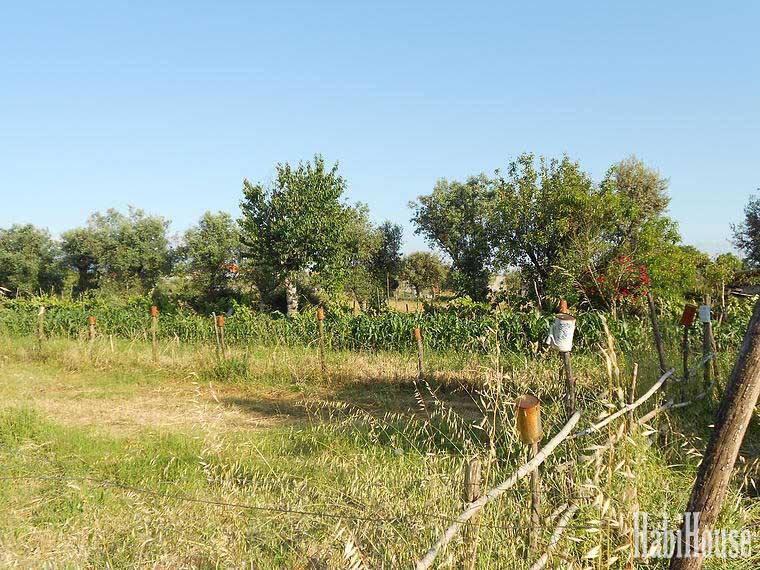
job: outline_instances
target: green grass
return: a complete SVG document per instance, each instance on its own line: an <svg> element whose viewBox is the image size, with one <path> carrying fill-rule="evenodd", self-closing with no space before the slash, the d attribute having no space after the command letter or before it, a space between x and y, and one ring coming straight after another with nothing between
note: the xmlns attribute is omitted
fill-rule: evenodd
<svg viewBox="0 0 760 570"><path fill-rule="evenodd" d="M562 424L561 388L555 354L501 354L502 376L497 375L490 355L427 354L428 381L415 384L416 362L411 354L338 352L328 354L329 378L321 376L317 352L310 348L233 347L228 360L220 362L211 348L161 343L158 363L153 363L148 344L116 339L112 353L108 339L100 339L90 353L85 342L51 339L40 352L31 338L0 340L0 539L0 565L108 568L345 568L347 548L368 567L410 567L463 507L461 493L464 466L473 455L483 458L488 488L506 478L528 455L515 433L513 408L517 396L530 390L542 398L545 431L550 437ZM546 543L556 520L549 516L574 493L583 495L581 507L552 561L555 567L625 568L629 539L619 520L630 515L633 500L656 517L665 508L674 520L686 504L702 449L717 403L712 399L657 419L652 434L639 430L595 464L581 464L568 474L556 466L607 438L609 431L560 447L542 470L544 492L542 542ZM480 521L479 568L528 568L536 556L527 551L528 481L524 481L484 511ZM616 390L627 386L632 360L640 362L639 391L643 392L658 376L651 354L630 355L621 365L621 380L609 379L598 353L573 355L584 426L617 404ZM722 528L755 528L760 522L760 504L738 476L721 519ZM459 566L466 552L457 540L439 557L442 567ZM748 561L708 561L707 568L755 568L758 557ZM760 441L755 424L744 447L751 453ZM722 355L721 368L728 372L733 355ZM583 558L598 547L598 557ZM662 560L647 567L665 568Z"/></svg>

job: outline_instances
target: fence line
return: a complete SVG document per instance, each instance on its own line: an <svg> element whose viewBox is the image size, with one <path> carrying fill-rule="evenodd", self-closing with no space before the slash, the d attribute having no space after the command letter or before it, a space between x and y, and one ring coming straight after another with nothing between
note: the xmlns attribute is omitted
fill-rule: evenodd
<svg viewBox="0 0 760 570"><path fill-rule="evenodd" d="M440 550L446 546L456 535L464 524L486 505L499 497L521 479L531 473L540 466L556 447L566 439L581 417L581 413L576 411L561 430L529 461L521 466L514 474L499 485L491 489L477 500L469 505L446 530L438 540L415 565L416 570L425 570L430 567Z"/></svg>

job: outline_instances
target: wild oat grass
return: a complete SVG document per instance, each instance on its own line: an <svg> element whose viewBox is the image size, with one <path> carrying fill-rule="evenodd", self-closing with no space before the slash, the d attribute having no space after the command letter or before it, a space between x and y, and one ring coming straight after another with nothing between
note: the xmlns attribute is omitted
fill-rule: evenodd
<svg viewBox="0 0 760 570"><path fill-rule="evenodd" d="M32 338L0 339L0 463L0 565L109 568L409 568L462 509L463 466L475 455L482 460L485 490L509 476L529 456L515 432L514 403L521 394L531 391L541 398L546 439L562 426L564 415L557 355L501 353L492 336L485 338L486 350L474 355L427 353L428 378L418 383L413 354L329 351L327 378L321 375L317 351L307 347L232 347L226 360L218 358L213 348L162 340L157 363L145 342L102 337L90 348L86 341L51 339L39 350ZM631 554L630 515L636 507L654 514L667 510L674 521L685 506L717 402L711 398L666 415L622 438L612 449L599 450L622 423L616 421L596 435L563 443L542 468L543 501L540 545L546 545L566 503L577 500L580 505L548 567L626 568ZM479 524L478 568L528 568L541 552L528 552L529 484L525 481L483 511ZM639 363L639 394L658 378L653 353L617 354L619 375L600 351L573 355L583 427L622 405L634 361ZM751 487L752 470L738 476L722 515L721 528L755 528L760 522L760 506ZM461 567L468 551L459 538L438 558L439 567ZM755 568L760 560L757 555L750 561L708 561L707 568ZM750 454L760 441L756 424L747 436L746 452ZM729 371L733 354L721 355L721 370ZM667 567L661 560L647 567Z"/></svg>

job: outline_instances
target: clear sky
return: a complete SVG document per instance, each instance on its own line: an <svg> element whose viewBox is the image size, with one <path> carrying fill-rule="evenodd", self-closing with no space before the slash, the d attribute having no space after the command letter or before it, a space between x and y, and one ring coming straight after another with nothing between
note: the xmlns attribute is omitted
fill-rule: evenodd
<svg viewBox="0 0 760 570"><path fill-rule="evenodd" d="M633 152L670 179L671 214L679 223L685 240L713 253L728 250L729 223L739 221L748 198L760 185L760 3L702 3L692 2L568 2L546 3L351 2L303 3L273 2L8 2L0 10L0 227L28 221L57 232L83 223L91 211L131 204L172 219L174 232L182 231L208 209L238 212L242 178L271 181L276 162L306 160L319 151L330 161L338 160L350 186L349 200L367 202L377 222L387 218L406 224L407 251L424 247L409 225L408 201L431 190L437 178L459 178L500 167L523 150L553 156L569 153L598 181L610 165Z"/></svg>

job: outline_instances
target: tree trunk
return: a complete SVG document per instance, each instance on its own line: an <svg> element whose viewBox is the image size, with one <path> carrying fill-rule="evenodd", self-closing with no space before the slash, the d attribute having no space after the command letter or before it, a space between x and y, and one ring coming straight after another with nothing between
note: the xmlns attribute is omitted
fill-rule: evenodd
<svg viewBox="0 0 760 570"><path fill-rule="evenodd" d="M718 410L715 427L696 478L686 512L699 514L698 524L691 524L691 535L687 536L687 524L683 527L679 538L681 543L670 563L670 570L697 570L701 568L704 556L697 537L712 530L722 507L737 456L760 394L760 300L756 305L737 360ZM683 555L678 556L680 549Z"/></svg>
<svg viewBox="0 0 760 570"><path fill-rule="evenodd" d="M291 275L287 274L284 280L284 284L286 296L287 314L288 317L294 317L298 312L298 307L297 286Z"/></svg>

